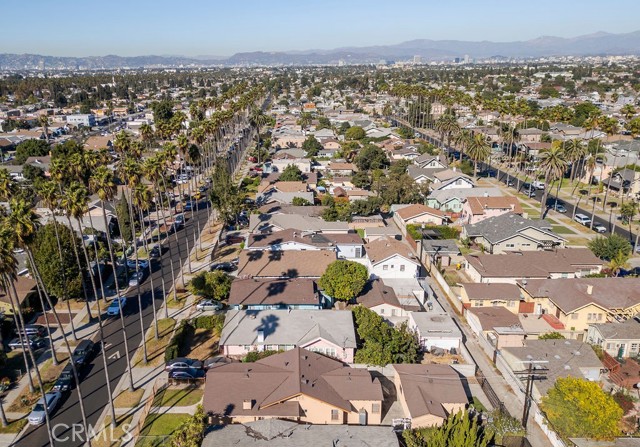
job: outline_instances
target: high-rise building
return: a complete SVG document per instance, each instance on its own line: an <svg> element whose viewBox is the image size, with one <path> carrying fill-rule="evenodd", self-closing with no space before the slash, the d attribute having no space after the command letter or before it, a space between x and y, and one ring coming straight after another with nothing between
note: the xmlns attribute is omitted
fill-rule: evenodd
<svg viewBox="0 0 640 447"><path fill-rule="evenodd" d="M413 63L416 64L422 64L422 57L419 55L414 55L413 59Z"/></svg>

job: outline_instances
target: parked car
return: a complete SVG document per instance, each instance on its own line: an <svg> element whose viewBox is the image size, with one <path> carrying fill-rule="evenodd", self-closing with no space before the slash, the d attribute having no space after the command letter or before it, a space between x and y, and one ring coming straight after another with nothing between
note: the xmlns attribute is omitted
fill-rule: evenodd
<svg viewBox="0 0 640 447"><path fill-rule="evenodd" d="M186 358L182 357L178 357L173 359L166 363L165 370L170 371L187 369L192 369L196 370L198 369L202 369L203 365L201 361L194 359Z"/></svg>
<svg viewBox="0 0 640 447"><path fill-rule="evenodd" d="M594 224L592 229L598 233L603 233L607 232L607 227L602 224Z"/></svg>
<svg viewBox="0 0 640 447"><path fill-rule="evenodd" d="M526 196L530 198L534 198L536 196L536 192L538 192L533 188L527 188L522 191Z"/></svg>
<svg viewBox="0 0 640 447"><path fill-rule="evenodd" d="M223 308L223 304L218 301L207 299L201 301L196 305L196 309L199 311L218 311L222 309Z"/></svg>
<svg viewBox="0 0 640 447"><path fill-rule="evenodd" d="M129 287L135 287L139 286L142 282L145 276L144 271L141 270L133 273L129 280Z"/></svg>
<svg viewBox="0 0 640 447"><path fill-rule="evenodd" d="M586 215L579 213L574 216L574 220L579 223L585 226L590 226L591 224L591 219Z"/></svg>
<svg viewBox="0 0 640 447"><path fill-rule="evenodd" d="M34 324L29 324L31 325L26 325L24 326L24 330L21 331L22 334L29 336L34 335L38 336L43 337L46 335L46 327L42 325Z"/></svg>
<svg viewBox="0 0 640 447"><path fill-rule="evenodd" d="M232 272L238 269L238 266L230 262L223 262L221 263L216 263L212 264L210 269L211 271L220 270L226 272Z"/></svg>
<svg viewBox="0 0 640 447"><path fill-rule="evenodd" d="M90 362L97 351L98 345L90 340L82 340L76 347L72 355L72 360L76 366L82 367Z"/></svg>
<svg viewBox="0 0 640 447"><path fill-rule="evenodd" d="M158 245L154 245L149 252L149 258L152 259L159 259L161 256L161 247Z"/></svg>
<svg viewBox="0 0 640 447"><path fill-rule="evenodd" d="M546 189L545 188L545 186L544 182L540 181L534 181L532 185L535 189L542 190Z"/></svg>
<svg viewBox="0 0 640 447"><path fill-rule="evenodd" d="M120 314L120 308L124 309L126 305L126 297L121 297L113 300L109 306L107 310L107 315L112 316L116 316Z"/></svg>
<svg viewBox="0 0 640 447"><path fill-rule="evenodd" d="M184 204L184 211L189 211L196 210L197 208L197 202L193 201L189 201Z"/></svg>
<svg viewBox="0 0 640 447"><path fill-rule="evenodd" d="M130 269L136 269L136 264L138 267L138 269L147 269L149 265L149 261L145 259L140 259L136 261L135 259L127 259L127 267Z"/></svg>
<svg viewBox="0 0 640 447"><path fill-rule="evenodd" d="M551 205L550 208L560 213L566 213L567 211L566 207L561 203L557 203L556 205L555 203Z"/></svg>
<svg viewBox="0 0 640 447"><path fill-rule="evenodd" d="M63 369L60 374L53 386L53 391L63 392L67 392L71 390L75 384L75 379L73 373L72 367L69 362Z"/></svg>
<svg viewBox="0 0 640 447"><path fill-rule="evenodd" d="M184 224L185 220L185 218L184 214L181 213L176 215L174 221L177 223Z"/></svg>
<svg viewBox="0 0 640 447"><path fill-rule="evenodd" d="M8 345L11 349L20 350L25 349L27 344L28 343L32 350L35 350L45 346L46 344L46 340L36 335L30 335L26 337L23 337L22 341L17 337L10 341Z"/></svg>
<svg viewBox="0 0 640 447"><path fill-rule="evenodd" d="M39 399L28 417L28 421L30 425L41 425L45 423L46 419L46 414L51 414L59 404L62 396L60 392L55 391L55 392L46 393L44 397Z"/></svg>
<svg viewBox="0 0 640 447"><path fill-rule="evenodd" d="M243 242L245 242L245 238L244 238L240 236L227 236L226 239L226 243L230 245L235 244L239 244Z"/></svg>
<svg viewBox="0 0 640 447"><path fill-rule="evenodd" d="M169 372L169 378L177 381L184 380L188 380L201 379L205 377L206 373L203 369L179 369L177 370L173 370Z"/></svg>

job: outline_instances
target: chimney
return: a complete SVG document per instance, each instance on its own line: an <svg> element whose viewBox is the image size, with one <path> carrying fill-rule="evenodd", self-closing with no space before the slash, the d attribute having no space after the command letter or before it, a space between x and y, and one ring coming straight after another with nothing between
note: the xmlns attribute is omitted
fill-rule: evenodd
<svg viewBox="0 0 640 447"><path fill-rule="evenodd" d="M258 330L258 342L263 343L265 339L265 335L263 330Z"/></svg>
<svg viewBox="0 0 640 447"><path fill-rule="evenodd" d="M244 399L243 402L243 410L251 410L254 404L254 400L252 399Z"/></svg>
<svg viewBox="0 0 640 447"><path fill-rule="evenodd" d="M593 289L593 285L589 284L587 286L587 293L588 295L592 295Z"/></svg>

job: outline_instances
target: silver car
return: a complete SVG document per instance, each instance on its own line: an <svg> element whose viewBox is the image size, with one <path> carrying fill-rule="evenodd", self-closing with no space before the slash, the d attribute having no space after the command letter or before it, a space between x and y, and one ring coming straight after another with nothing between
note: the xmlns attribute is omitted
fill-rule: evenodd
<svg viewBox="0 0 640 447"><path fill-rule="evenodd" d="M41 425L45 423L46 419L45 413L51 414L59 403L61 398L61 393L56 391L45 394L44 398L40 398L27 418L30 425ZM46 400L46 408L45 405L45 398Z"/></svg>
<svg viewBox="0 0 640 447"><path fill-rule="evenodd" d="M222 309L223 308L223 304L218 301L206 299L201 301L196 305L196 309L199 311L218 311Z"/></svg>

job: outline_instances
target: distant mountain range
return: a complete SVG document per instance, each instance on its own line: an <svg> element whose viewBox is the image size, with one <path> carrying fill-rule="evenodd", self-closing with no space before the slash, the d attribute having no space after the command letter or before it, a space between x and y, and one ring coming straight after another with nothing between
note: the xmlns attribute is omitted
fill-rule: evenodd
<svg viewBox="0 0 640 447"><path fill-rule="evenodd" d="M318 50L275 52L249 52L237 53L229 57L207 56L186 57L178 56L147 56L125 57L113 55L90 57L59 57L28 54L0 54L0 69L57 69L61 68L102 69L155 67L257 65L310 65L333 64L343 60L346 64L369 63L376 63L382 60L405 61L419 55L423 61L444 61L467 56L474 59L500 58L534 58L556 56L639 55L640 51L640 31L622 34L614 34L602 32L570 38L547 36L525 41L507 42L440 40L419 39L392 45L361 47L347 47L328 50Z"/></svg>

